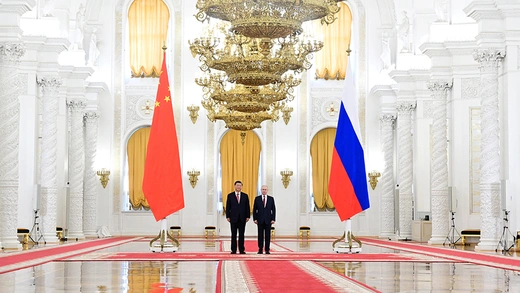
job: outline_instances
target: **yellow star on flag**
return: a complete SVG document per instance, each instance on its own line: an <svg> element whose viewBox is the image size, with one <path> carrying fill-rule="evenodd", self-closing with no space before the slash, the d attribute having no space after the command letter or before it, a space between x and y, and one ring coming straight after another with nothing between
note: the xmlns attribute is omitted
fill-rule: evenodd
<svg viewBox="0 0 520 293"><path fill-rule="evenodd" d="M169 96L165 96L164 100L167 102L171 101L170 100L170 97Z"/></svg>
<svg viewBox="0 0 520 293"><path fill-rule="evenodd" d="M158 101L155 102L155 107L159 107L160 106L160 102Z"/></svg>

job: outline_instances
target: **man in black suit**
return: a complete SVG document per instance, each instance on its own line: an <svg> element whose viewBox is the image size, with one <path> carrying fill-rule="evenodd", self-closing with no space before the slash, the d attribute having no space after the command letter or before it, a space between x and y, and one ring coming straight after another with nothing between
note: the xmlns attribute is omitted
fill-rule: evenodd
<svg viewBox="0 0 520 293"><path fill-rule="evenodd" d="M261 188L261 194L255 198L253 210L253 215L254 223L257 224L258 230L258 245L259 249L258 254L262 254L264 246L264 237L265 239L265 253L270 255L270 249L271 227L275 222L276 216L276 210L274 198L268 195L267 196L268 188L265 184Z"/></svg>
<svg viewBox="0 0 520 293"><path fill-rule="evenodd" d="M231 254L236 254L237 250L237 229L239 236L238 243L238 247L241 254L245 254L244 236L246 223L249 221L251 212L250 211L250 207L248 195L245 193L241 192L242 188L242 181L237 181L234 183L235 191L228 194L226 205L226 217L231 226Z"/></svg>

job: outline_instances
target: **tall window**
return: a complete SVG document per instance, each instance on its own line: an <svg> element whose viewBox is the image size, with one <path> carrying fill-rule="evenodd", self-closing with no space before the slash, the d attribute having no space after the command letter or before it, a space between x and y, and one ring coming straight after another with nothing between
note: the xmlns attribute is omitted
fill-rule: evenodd
<svg viewBox="0 0 520 293"><path fill-rule="evenodd" d="M312 196L314 203L314 210L321 211L331 211L336 209L328 192L328 184L330 177L330 171L333 151L334 149L334 143L336 132L336 128L327 128L322 130L321 130L316 134L312 140L310 149L311 155Z"/></svg>
<svg viewBox="0 0 520 293"><path fill-rule="evenodd" d="M131 73L133 77L159 77L160 75L163 54L162 47L166 43L167 39L168 26L170 15L168 8L162 0L135 0L130 6L128 14L129 40L129 48Z"/></svg>
<svg viewBox="0 0 520 293"><path fill-rule="evenodd" d="M243 185L243 191L249 195L250 205L252 210L254 199L258 193L258 186L260 165L261 143L257 135L252 131L248 131L244 142L242 142L240 131L230 130L223 137L220 144L220 150L222 199L223 207L225 208L228 193L234 191L234 182L238 180L242 181Z"/></svg>
<svg viewBox="0 0 520 293"><path fill-rule="evenodd" d="M336 79L340 80L345 79L348 57L346 52L351 42L351 37L352 15L348 5L344 3L339 3L340 10L334 23L328 25L324 24L321 24L320 20L313 21L312 24L315 35L320 37L324 44L323 49L315 53L315 62L316 70L315 75L316 79L334 80Z"/></svg>

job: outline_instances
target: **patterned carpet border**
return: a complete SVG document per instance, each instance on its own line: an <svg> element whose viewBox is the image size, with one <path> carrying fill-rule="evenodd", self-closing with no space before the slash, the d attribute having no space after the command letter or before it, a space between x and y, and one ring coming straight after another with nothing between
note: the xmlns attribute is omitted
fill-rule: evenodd
<svg viewBox="0 0 520 293"><path fill-rule="evenodd" d="M131 242L140 238L130 237L114 237L112 238L106 238L74 243L69 243L57 246L45 247L27 251L16 252L4 254L0 257L0 274L24 268L38 265L52 261L85 254L97 250L119 245L126 243Z"/></svg>
<svg viewBox="0 0 520 293"><path fill-rule="evenodd" d="M481 252L466 251L450 248L440 247L428 245L421 245L410 243L392 241L369 238L359 238L363 243L376 246L410 252L411 253L424 255L439 258L443 258L452 262L465 262L497 268L518 271L520 271L520 259L508 256L488 254Z"/></svg>
<svg viewBox="0 0 520 293"><path fill-rule="evenodd" d="M231 260L255 260L278 261L314 261L369 262L453 262L453 260L447 260L442 258L430 257L419 254L405 253L398 254L394 253L349 254L324 253L272 252L270 255L250 253L243 255L240 254L232 255L227 252L204 252L200 253L196 252L158 253L144 252L133 252L99 253L94 252L86 254L62 259L58 261L208 261Z"/></svg>

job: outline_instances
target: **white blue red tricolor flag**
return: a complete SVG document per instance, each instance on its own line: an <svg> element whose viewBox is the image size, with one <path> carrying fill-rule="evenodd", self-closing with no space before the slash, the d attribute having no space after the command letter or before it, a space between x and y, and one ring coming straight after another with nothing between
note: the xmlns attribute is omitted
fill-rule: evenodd
<svg viewBox="0 0 520 293"><path fill-rule="evenodd" d="M370 207L364 156L364 152L361 141L361 136L358 111L358 103L355 90L354 79L349 59L347 70L341 104L339 112L339 117L336 134L328 190L341 221L346 220Z"/></svg>

